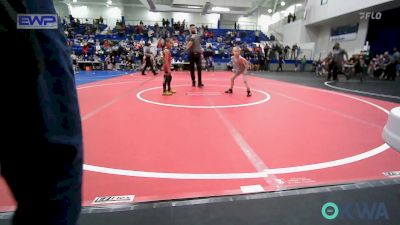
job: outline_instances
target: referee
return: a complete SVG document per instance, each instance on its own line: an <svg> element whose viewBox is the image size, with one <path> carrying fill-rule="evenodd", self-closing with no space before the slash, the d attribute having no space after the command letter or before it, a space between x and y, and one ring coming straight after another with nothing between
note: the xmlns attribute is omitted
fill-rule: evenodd
<svg viewBox="0 0 400 225"><path fill-rule="evenodd" d="M192 87L196 86L195 69L195 64L196 64L198 75L198 82L197 86L199 87L203 87L201 72L202 68L201 61L202 55L201 40L200 36L196 34L196 27L193 23L190 26L190 34L187 38L188 45L187 46L188 51L189 55L190 71L192 82Z"/></svg>

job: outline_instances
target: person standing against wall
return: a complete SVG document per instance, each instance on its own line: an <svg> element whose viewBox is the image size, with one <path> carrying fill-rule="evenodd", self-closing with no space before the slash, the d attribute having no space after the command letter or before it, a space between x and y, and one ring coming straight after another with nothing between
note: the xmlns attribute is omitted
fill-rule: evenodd
<svg viewBox="0 0 400 225"><path fill-rule="evenodd" d="M285 62L282 54L279 54L278 62L278 66L276 71L277 73L280 69L283 73L283 67L282 66Z"/></svg>
<svg viewBox="0 0 400 225"><path fill-rule="evenodd" d="M190 33L188 37L187 38L187 43L188 41L187 47L189 55L189 59L190 73L192 81L192 87L196 86L195 70L195 66L196 64L198 74L197 75L198 84L196 85L199 87L203 87L204 85L202 81L202 66L201 62L202 58L202 53L203 51L201 45L201 38L198 34L197 36L196 26L193 24L190 25Z"/></svg>
<svg viewBox="0 0 400 225"><path fill-rule="evenodd" d="M301 61L301 72L305 72L306 64L307 64L307 60L305 55L303 55L303 58L302 56L300 63Z"/></svg>

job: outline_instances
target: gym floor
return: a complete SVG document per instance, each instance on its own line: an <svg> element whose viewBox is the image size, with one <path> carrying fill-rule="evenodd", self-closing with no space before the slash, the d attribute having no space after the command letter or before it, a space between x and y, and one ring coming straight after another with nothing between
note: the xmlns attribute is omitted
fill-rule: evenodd
<svg viewBox="0 0 400 225"><path fill-rule="evenodd" d="M339 82L326 82L326 77L315 77L313 73L275 72L257 72L248 77L253 96L247 98L242 77L237 78L232 94L223 93L229 87L230 71L203 72L204 88L192 87L189 72L173 72L172 86L177 93L171 96L162 96L162 72L158 75L123 72L79 72L76 77L83 124L85 145L84 206L93 206L95 197L134 195L133 202L143 202L274 191L387 179L391 179L387 172L400 171L400 154L383 142L381 135L389 111L400 104L400 81L384 81L367 78L362 83L356 78L346 79L339 76ZM15 210L15 204L4 181L0 179L0 212L9 212Z"/></svg>

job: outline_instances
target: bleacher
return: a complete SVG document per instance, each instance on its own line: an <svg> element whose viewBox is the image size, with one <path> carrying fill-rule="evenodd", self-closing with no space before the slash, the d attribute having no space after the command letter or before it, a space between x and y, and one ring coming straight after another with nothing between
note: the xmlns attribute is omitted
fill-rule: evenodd
<svg viewBox="0 0 400 225"><path fill-rule="evenodd" d="M202 45L204 50L204 57L212 56L215 64L218 66L229 62L233 46L237 45L242 47L242 49L246 49L245 55L252 63L258 54L255 50L255 47L259 45L260 42L267 41L272 41L269 37L260 31L257 39L255 30L214 29L206 29L208 33L204 32ZM74 36L86 42L90 39L95 40L89 44L88 54L92 55L96 53L94 41L99 41L104 54L99 57L103 60L105 59L105 55L115 52L122 53L120 43L125 41L126 48L135 53L133 59L135 62L141 59L139 54L135 54L142 51L142 46L133 45L133 41L138 42L142 41L147 42L149 38L146 31L141 33L137 32L137 26L128 25L126 26L118 26L111 30L112 34L83 35L78 33ZM172 57L176 60L180 59L184 61L188 61L188 55L186 51L179 47L175 46L172 49ZM180 35L175 34L173 27L167 27L168 32L171 34L171 38L177 39L180 45L186 46L186 37L184 34ZM83 45L74 39L73 44L70 49L80 56L83 52ZM107 40L114 44L114 48L110 49L103 49L103 42ZM290 67L294 67L295 61L293 60L285 60L286 64L290 65ZM83 29L81 28L87 25L81 24L76 31L85 33ZM271 59L270 64L277 64L277 59ZM156 30L154 26L147 26L148 29ZM222 37L222 41L218 42L218 37ZM100 27L104 30L106 25ZM157 38L153 37L153 44L156 39ZM237 34L230 35L233 31ZM306 62L310 64L311 60Z"/></svg>

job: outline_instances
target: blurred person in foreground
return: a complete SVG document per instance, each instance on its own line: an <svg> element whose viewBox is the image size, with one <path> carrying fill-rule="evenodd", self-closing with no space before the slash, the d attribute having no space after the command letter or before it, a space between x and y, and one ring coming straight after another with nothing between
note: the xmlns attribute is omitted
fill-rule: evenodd
<svg viewBox="0 0 400 225"><path fill-rule="evenodd" d="M7 44L3 47L3 52L9 52L9 57L1 59L5 66L10 66L21 63L15 72L3 77L6 87L2 89L3 100L2 105L4 114L2 126L5 136L2 142L3 147L0 153L0 172L10 189L17 204L16 210L12 220L13 225L39 224L44 225L76 225L81 209L81 203L83 152L81 120L70 52L66 45L66 41L60 22L51 20L57 17L52 0L10 0L0 2L0 41ZM32 14L38 14L43 23L38 22ZM23 62L17 62L20 57L23 51ZM47 14L46 23L43 14ZM22 29L20 25L29 25ZM36 27L30 25L41 25Z"/></svg>

